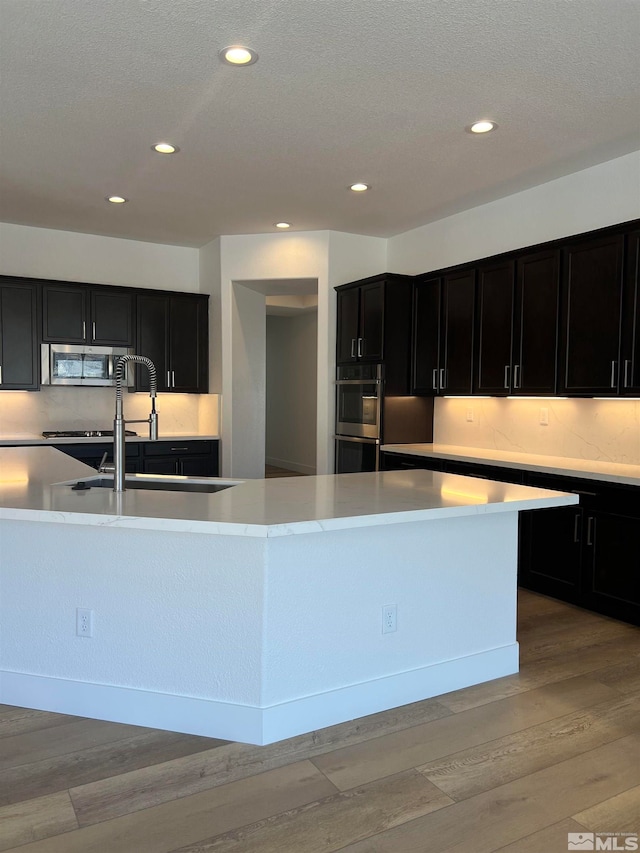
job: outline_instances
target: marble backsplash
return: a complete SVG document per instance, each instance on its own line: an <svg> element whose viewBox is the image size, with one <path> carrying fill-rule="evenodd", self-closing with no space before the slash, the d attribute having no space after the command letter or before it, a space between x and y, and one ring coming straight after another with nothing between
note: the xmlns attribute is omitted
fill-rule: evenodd
<svg viewBox="0 0 640 853"><path fill-rule="evenodd" d="M44 430L88 430L112 428L115 404L115 388L44 387L40 392L0 392L0 436L17 436L27 434L39 434ZM157 399L156 407L159 414L159 435L219 435L219 395L160 394ZM150 410L150 399L147 393L124 393L124 413L126 419L147 418ZM144 436L149 428L144 424L135 424L127 427Z"/></svg>
<svg viewBox="0 0 640 853"><path fill-rule="evenodd" d="M463 446L631 464L640 464L640 400L558 399L454 398L435 400L434 429L434 443Z"/></svg>

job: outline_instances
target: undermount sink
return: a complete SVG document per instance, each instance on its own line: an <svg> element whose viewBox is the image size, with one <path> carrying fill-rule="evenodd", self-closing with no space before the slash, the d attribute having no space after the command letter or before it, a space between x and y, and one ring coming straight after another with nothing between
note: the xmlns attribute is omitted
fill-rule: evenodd
<svg viewBox="0 0 640 853"><path fill-rule="evenodd" d="M169 476L164 479L159 478L151 479L143 479L125 478L125 490L148 490L213 493L227 489L238 484L233 482L209 482L205 480L183 479L176 479ZM79 480L70 485L74 491L84 491L94 487L113 489L114 481L112 477L100 477L84 480Z"/></svg>

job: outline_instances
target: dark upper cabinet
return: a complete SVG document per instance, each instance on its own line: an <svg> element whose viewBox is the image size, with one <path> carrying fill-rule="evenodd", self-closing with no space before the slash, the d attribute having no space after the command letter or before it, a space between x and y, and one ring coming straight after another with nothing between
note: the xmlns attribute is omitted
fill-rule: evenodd
<svg viewBox="0 0 640 853"><path fill-rule="evenodd" d="M137 354L150 358L156 367L158 390L187 393L208 393L208 298L203 295L165 295L155 292L151 294L139 294L137 298ZM146 369L136 367L136 390L149 390L149 378Z"/></svg>
<svg viewBox="0 0 640 853"><path fill-rule="evenodd" d="M0 390L35 390L39 389L38 364L38 340L37 317L38 291L35 284L6 281L0 285Z"/></svg>
<svg viewBox="0 0 640 853"><path fill-rule="evenodd" d="M384 284L381 280L339 290L337 294L337 314L338 318L337 335L337 363L348 363L358 361L366 361L381 362L384 356L383 338L384 328Z"/></svg>
<svg viewBox="0 0 640 853"><path fill-rule="evenodd" d="M521 256L517 259L513 327L511 385L511 394L542 395L554 395L557 389L558 321L560 286L560 255L558 250L547 250Z"/></svg>
<svg viewBox="0 0 640 853"><path fill-rule="evenodd" d="M442 287L442 308L440 338L439 391L444 394L471 394L473 390L473 360L475 281L475 268L443 276Z"/></svg>
<svg viewBox="0 0 640 853"><path fill-rule="evenodd" d="M414 394L437 395L439 388L441 308L442 298L442 277L420 279L416 282L414 292L413 360L412 389Z"/></svg>
<svg viewBox="0 0 640 853"><path fill-rule="evenodd" d="M476 380L473 388L479 394L502 395L510 394L511 386L518 380L517 372L511 363L513 310L514 294L514 274L515 266L512 260L502 261L482 265L478 268L477 291L476 370Z"/></svg>
<svg viewBox="0 0 640 853"><path fill-rule="evenodd" d="M566 247L563 252L562 310L562 348L560 378L560 392L571 395L617 395L620 371L619 358L624 236L620 233L582 241Z"/></svg>
<svg viewBox="0 0 640 853"><path fill-rule="evenodd" d="M626 272L623 299L623 312L620 369L620 394L626 395L640 396L640 229L627 235L626 259Z"/></svg>
<svg viewBox="0 0 640 853"><path fill-rule="evenodd" d="M414 299L413 356L413 370L412 389L414 394L444 395L451 394L471 394L473 389L473 357L475 286L475 267L434 278L425 276L416 282Z"/></svg>
<svg viewBox="0 0 640 853"><path fill-rule="evenodd" d="M125 288L104 288L52 283L43 285L42 295L43 305L43 341L49 342L123 346L131 346L133 342L133 293Z"/></svg>
<svg viewBox="0 0 640 853"><path fill-rule="evenodd" d="M413 284L413 277L387 273L337 287L337 341L336 358L338 365L356 362L384 363L385 394L405 395L410 392L411 376L411 339Z"/></svg>

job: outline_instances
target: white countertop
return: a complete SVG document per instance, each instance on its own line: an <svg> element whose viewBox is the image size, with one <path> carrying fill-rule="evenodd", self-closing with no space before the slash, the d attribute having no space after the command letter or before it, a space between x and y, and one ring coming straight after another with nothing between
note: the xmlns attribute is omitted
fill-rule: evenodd
<svg viewBox="0 0 640 853"><path fill-rule="evenodd" d="M82 436L72 437L45 438L40 434L16 434L14 435L0 435L0 447L21 446L55 445L64 444L77 444L108 443L113 442L113 436L87 437ZM160 434L158 441L211 440L217 440L221 437L217 435L183 434ZM126 436L127 443L132 442L150 441L147 432L134 436Z"/></svg>
<svg viewBox="0 0 640 853"><path fill-rule="evenodd" d="M439 444L399 444L397 445L382 445L380 450L430 458L453 460L467 462L489 463L498 467L519 468L535 472L568 476L634 486L640 486L640 465L625 464L564 457L548 456L490 449Z"/></svg>
<svg viewBox="0 0 640 853"><path fill-rule="evenodd" d="M95 470L51 447L0 447L0 518L9 519L248 536L268 537L453 517L577 504L576 495L423 470L248 480L215 494L129 490L116 495L111 489L95 488L85 491L72 491L69 485L55 485L65 481L90 480L97 475Z"/></svg>

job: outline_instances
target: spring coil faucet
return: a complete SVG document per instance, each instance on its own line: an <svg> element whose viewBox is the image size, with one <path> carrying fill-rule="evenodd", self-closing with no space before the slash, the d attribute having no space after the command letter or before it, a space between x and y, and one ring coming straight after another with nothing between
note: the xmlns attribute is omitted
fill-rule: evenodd
<svg viewBox="0 0 640 853"><path fill-rule="evenodd" d="M114 472L114 492L125 492L125 423L149 423L149 438L153 441L158 441L158 417L155 407L155 401L157 394L157 378L156 369L153 363L149 358L138 355L124 355L118 361L115 372L116 388L116 403L114 425L114 449L113 454ZM123 414L123 391L122 387L126 366L130 361L146 366L149 374L149 392L152 402L149 418L125 421Z"/></svg>

